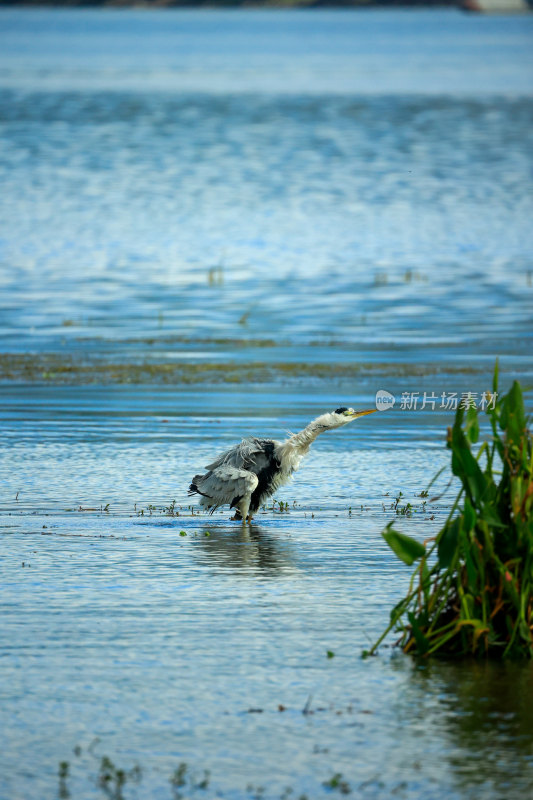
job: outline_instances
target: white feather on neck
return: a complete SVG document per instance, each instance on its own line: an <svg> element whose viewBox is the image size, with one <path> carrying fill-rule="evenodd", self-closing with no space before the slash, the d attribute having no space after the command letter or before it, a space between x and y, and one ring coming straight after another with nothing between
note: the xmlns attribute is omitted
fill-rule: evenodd
<svg viewBox="0 0 533 800"><path fill-rule="evenodd" d="M282 473L288 477L298 468L302 459L307 453L311 445L320 434L326 430L338 427L338 422L334 415L330 413L326 413L313 420L301 431L292 435L285 441L279 444L275 451L280 461L282 469Z"/></svg>

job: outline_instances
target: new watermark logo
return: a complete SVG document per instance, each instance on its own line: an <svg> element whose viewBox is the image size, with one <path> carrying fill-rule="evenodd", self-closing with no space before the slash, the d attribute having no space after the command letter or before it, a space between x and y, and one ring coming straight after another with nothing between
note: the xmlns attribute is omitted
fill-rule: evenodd
<svg viewBox="0 0 533 800"><path fill-rule="evenodd" d="M396 401L395 396L389 392L385 390L379 390L376 394L375 403L378 411L385 411L393 407Z"/></svg>
<svg viewBox="0 0 533 800"><path fill-rule="evenodd" d="M433 410L440 409L448 411L455 411L458 407L466 410L473 408L483 411L495 408L498 393L484 392L480 393L474 392L443 392L439 395L425 391L423 392L402 392L399 405L400 410ZM396 402L396 397L388 391L381 389L376 392L375 404L378 411L385 411L393 407Z"/></svg>

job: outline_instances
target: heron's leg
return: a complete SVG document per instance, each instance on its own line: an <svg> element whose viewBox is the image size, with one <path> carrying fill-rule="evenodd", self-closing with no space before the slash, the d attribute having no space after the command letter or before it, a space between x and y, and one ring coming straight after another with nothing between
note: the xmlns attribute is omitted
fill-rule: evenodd
<svg viewBox="0 0 533 800"><path fill-rule="evenodd" d="M241 515L242 519L242 525L246 524L248 520L248 515L251 499L251 495L242 498L238 505L238 509Z"/></svg>

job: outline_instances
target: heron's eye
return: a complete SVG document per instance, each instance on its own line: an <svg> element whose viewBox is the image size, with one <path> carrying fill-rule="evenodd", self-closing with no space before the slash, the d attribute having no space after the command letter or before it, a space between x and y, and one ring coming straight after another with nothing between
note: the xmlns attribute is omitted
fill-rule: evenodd
<svg viewBox="0 0 533 800"><path fill-rule="evenodd" d="M342 408L338 408L335 412L337 414L344 414L344 413L349 410L345 407L340 407Z"/></svg>

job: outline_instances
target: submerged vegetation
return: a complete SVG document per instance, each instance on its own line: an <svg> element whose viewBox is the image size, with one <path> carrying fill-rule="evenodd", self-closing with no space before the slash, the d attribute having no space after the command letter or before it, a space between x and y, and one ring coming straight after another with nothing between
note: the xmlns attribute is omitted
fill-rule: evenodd
<svg viewBox="0 0 533 800"><path fill-rule="evenodd" d="M469 366L450 367L433 363L421 364L365 362L348 363L335 361L323 362L291 361L217 361L165 360L159 361L135 358L118 363L101 357L91 357L69 354L45 353L32 354L20 353L0 353L0 381L14 381L77 385L100 384L144 384L148 383L177 384L265 383L275 380L287 380L311 377L318 379L352 379L356 377L400 376L405 377L418 377L442 373L458 375L476 373L476 369Z"/></svg>
<svg viewBox="0 0 533 800"><path fill-rule="evenodd" d="M478 657L515 658L533 656L533 437L526 418L520 384L515 381L508 393L487 409L492 434L491 441L483 443L475 455L471 449L480 436L477 408L457 409L454 426L448 430L447 446L451 451L451 469L461 487L444 526L436 537L423 544L394 530L391 522L382 534L399 558L409 565L418 562L411 579L407 595L392 609L390 625L366 655L372 655L386 635L393 629L400 630L399 643L404 651L421 656L435 654L454 657L474 656ZM492 392L497 398L498 370L496 366Z"/></svg>
<svg viewBox="0 0 533 800"><path fill-rule="evenodd" d="M136 764L130 769L119 767L107 756L98 758L91 748L99 742L98 736L87 750L87 755L99 761L98 774L94 775L89 761L78 761L83 749L78 745L74 748L75 761L60 761L58 771L58 797L62 800L75 800L79 796L71 785L75 777L78 788L82 783L93 784L100 791L98 796L112 800L128 800L126 798L142 796L131 787L137 786L143 782L144 772L140 765ZM167 779L168 793L162 785L160 796L173 800L186 800L194 796L199 798L222 797L222 792L212 787L210 769L198 769L182 760ZM311 800L307 794L300 794L290 785L273 793L270 787L248 783L240 795L251 800L266 800L266 796L283 800ZM322 781L315 789L322 795L321 788L327 789L327 794L349 795L357 788L363 790L375 781L364 781L354 786L339 772L335 771L332 776ZM398 791L408 788L406 783L399 783L392 789ZM327 755L329 751L318 748L313 752ZM286 710L281 705L278 710ZM84 768L88 775L83 776Z"/></svg>

